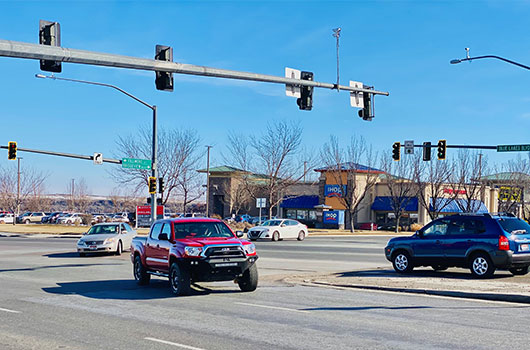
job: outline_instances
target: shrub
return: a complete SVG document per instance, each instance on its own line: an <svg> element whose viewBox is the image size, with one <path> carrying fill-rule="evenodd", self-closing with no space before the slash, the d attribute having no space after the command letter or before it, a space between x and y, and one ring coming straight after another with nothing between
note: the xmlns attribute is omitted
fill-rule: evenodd
<svg viewBox="0 0 530 350"><path fill-rule="evenodd" d="M93 218L91 214L82 214L81 217L82 224L86 225L90 225L92 221L92 217ZM78 222L76 222L76 225L78 225Z"/></svg>
<svg viewBox="0 0 530 350"><path fill-rule="evenodd" d="M415 223L410 226L410 230L415 232L416 231L420 230L422 227L422 226L416 223Z"/></svg>
<svg viewBox="0 0 530 350"><path fill-rule="evenodd" d="M217 214L214 214L210 216L212 218L221 220L222 218L221 216Z"/></svg>

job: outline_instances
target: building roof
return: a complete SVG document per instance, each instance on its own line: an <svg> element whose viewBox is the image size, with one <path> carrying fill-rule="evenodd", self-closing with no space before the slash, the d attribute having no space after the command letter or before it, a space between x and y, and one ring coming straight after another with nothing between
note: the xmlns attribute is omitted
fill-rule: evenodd
<svg viewBox="0 0 530 350"><path fill-rule="evenodd" d="M467 199L458 198L454 199L448 198L437 198L436 201L441 201L438 206L444 208L439 212L444 213L461 213L464 211L460 208L465 208L467 203ZM475 213L489 213L486 207L482 201L478 200L471 199L471 207L479 209ZM432 211L432 206L433 198L430 198L430 208Z"/></svg>
<svg viewBox="0 0 530 350"><path fill-rule="evenodd" d="M530 175L520 172L500 172L502 173L493 174L479 177L473 180L480 182L510 182L523 180L526 181L530 181Z"/></svg>
<svg viewBox="0 0 530 350"><path fill-rule="evenodd" d="M337 170L344 171L353 171L361 173L385 173L382 170L366 166L361 164L350 162L344 162L346 163L341 163L339 166L335 165L325 167L321 168L315 169L316 172L337 171Z"/></svg>
<svg viewBox="0 0 530 350"><path fill-rule="evenodd" d="M248 173L247 171L237 168L225 165L222 166L212 167L209 170L210 173L233 173L237 172ZM206 173L208 169L201 169L196 171L202 173Z"/></svg>

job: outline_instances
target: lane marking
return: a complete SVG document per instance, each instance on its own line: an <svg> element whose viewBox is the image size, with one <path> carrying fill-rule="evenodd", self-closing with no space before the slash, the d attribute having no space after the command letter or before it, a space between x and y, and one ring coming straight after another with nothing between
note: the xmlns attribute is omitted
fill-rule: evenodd
<svg viewBox="0 0 530 350"><path fill-rule="evenodd" d="M206 350L204 349L195 347L177 343L172 342L155 338L147 337L143 338L146 340L149 340L155 342L161 343L178 347L191 350Z"/></svg>
<svg viewBox="0 0 530 350"><path fill-rule="evenodd" d="M0 312L1 311L12 313L21 313L20 311L10 310L11 309L0 308Z"/></svg>
<svg viewBox="0 0 530 350"><path fill-rule="evenodd" d="M235 304L250 306L265 308L272 309L288 311L303 313L309 313L309 311L304 310L300 310L287 308L271 306L255 304L239 302L235 302Z"/></svg>

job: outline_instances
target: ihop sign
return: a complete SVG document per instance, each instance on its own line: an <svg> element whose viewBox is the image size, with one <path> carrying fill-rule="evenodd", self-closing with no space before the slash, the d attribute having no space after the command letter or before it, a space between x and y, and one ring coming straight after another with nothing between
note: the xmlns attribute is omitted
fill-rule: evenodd
<svg viewBox="0 0 530 350"><path fill-rule="evenodd" d="M338 224L339 222L339 211L327 211L323 213L323 222L327 224Z"/></svg>
<svg viewBox="0 0 530 350"><path fill-rule="evenodd" d="M346 185L342 186L337 184L332 184L334 185L325 185L324 191L325 193L325 197L342 197L344 193L345 195L347 192L347 187Z"/></svg>

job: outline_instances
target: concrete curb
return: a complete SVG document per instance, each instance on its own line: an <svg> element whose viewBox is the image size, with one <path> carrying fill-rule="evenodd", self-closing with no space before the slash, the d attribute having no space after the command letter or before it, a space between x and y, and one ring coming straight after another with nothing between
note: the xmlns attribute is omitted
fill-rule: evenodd
<svg viewBox="0 0 530 350"><path fill-rule="evenodd" d="M346 288L394 292L416 294L442 296L467 299L474 299L492 301L498 301L516 303L530 304L530 296L513 294L491 293L483 293L460 291L437 290L425 289L407 288L389 287L370 285L344 284L321 281L304 281L303 284L310 285Z"/></svg>

